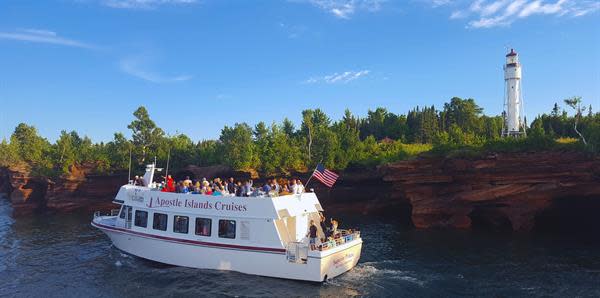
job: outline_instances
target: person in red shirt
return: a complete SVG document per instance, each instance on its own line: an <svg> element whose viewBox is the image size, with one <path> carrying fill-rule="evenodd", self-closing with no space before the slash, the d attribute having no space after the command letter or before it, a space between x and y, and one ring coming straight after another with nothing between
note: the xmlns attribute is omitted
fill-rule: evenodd
<svg viewBox="0 0 600 298"><path fill-rule="evenodd" d="M174 180L171 175L168 175L166 184L161 191L166 192L175 192Z"/></svg>

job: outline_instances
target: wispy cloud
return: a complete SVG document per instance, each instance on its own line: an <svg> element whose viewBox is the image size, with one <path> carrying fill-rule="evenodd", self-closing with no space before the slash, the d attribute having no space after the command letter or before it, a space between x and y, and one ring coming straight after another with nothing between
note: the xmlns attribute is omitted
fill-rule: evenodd
<svg viewBox="0 0 600 298"><path fill-rule="evenodd" d="M101 0L101 3L106 6L114 8L135 9L151 9L155 8L159 6L168 5L179 5L192 4L197 2L197 0Z"/></svg>
<svg viewBox="0 0 600 298"><path fill-rule="evenodd" d="M502 26L508 26L518 20L527 18L536 15L542 15L564 17L580 17L594 12L600 10L600 2L596 0L485 0L463 1L427 0L434 6L440 6L440 4L453 7L454 9L449 17L451 19L467 19L467 28L488 28Z"/></svg>
<svg viewBox="0 0 600 298"><path fill-rule="evenodd" d="M301 36L306 32L308 28L306 26L302 25L293 25L281 22L280 21L279 26L279 27L282 31L286 33L288 38L293 39L297 38Z"/></svg>
<svg viewBox="0 0 600 298"><path fill-rule="evenodd" d="M178 82L190 80L193 76L186 75L166 76L158 73L154 71L148 69L148 57L144 56L140 56L136 57L130 57L123 59L119 61L119 68L124 72L135 77L151 82L156 83L161 83Z"/></svg>
<svg viewBox="0 0 600 298"><path fill-rule="evenodd" d="M372 12L380 10L382 3L386 2L386 0L308 0L299 2L307 2L325 11L334 15L335 17L343 19L348 19L358 11L367 11Z"/></svg>
<svg viewBox="0 0 600 298"><path fill-rule="evenodd" d="M336 73L329 75L322 76L316 77L311 77L303 82L307 84L324 83L330 84L341 83L346 83L350 82L367 75L370 73L370 70L362 70L360 71L347 71L340 73Z"/></svg>
<svg viewBox="0 0 600 298"><path fill-rule="evenodd" d="M79 41L72 39L65 38L60 36L55 32L47 30L39 29L20 29L10 32L0 32L0 39L12 40L29 42L40 43L52 44L71 47L85 48L90 49L96 48L95 46Z"/></svg>

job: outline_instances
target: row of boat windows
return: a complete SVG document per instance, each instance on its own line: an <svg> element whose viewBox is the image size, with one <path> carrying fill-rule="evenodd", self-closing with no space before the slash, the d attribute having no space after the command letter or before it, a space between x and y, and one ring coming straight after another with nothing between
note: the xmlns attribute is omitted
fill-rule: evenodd
<svg viewBox="0 0 600 298"><path fill-rule="evenodd" d="M235 239L236 235L236 221L232 220L220 219L218 227L218 236L221 238L226 238ZM196 217L195 220L195 235L211 237L212 219ZM177 233L188 234L189 232L190 221L188 216L174 215L173 218L173 232ZM154 212L152 227L154 230L167 231L168 214ZM148 211L136 210L133 220L134 225L138 227L147 228L148 222ZM120 218L125 219L127 213L127 218L131 219L132 208L129 206L124 206L120 214Z"/></svg>

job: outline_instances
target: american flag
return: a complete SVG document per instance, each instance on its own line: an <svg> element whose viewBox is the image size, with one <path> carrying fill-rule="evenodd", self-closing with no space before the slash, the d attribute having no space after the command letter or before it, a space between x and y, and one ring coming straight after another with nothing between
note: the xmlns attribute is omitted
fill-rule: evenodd
<svg viewBox="0 0 600 298"><path fill-rule="evenodd" d="M322 164L318 164L316 168L313 173L313 176L324 184L329 187L332 187L335 183L339 175L333 172L326 169Z"/></svg>

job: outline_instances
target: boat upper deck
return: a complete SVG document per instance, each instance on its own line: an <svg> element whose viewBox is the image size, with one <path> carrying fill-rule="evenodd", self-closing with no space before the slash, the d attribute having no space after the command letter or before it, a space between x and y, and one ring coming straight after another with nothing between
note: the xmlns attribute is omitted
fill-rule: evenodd
<svg viewBox="0 0 600 298"><path fill-rule="evenodd" d="M278 219L316 212L323 211L318 199L314 193L295 194L275 197L246 197L224 196L214 196L198 194L162 192L158 190L147 187L131 185L123 185L115 198L115 202L143 209L154 209L182 213L215 216L227 216L239 218L251 218Z"/></svg>

